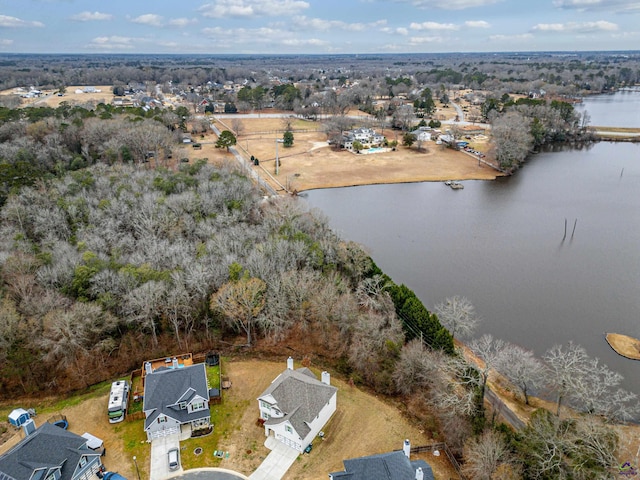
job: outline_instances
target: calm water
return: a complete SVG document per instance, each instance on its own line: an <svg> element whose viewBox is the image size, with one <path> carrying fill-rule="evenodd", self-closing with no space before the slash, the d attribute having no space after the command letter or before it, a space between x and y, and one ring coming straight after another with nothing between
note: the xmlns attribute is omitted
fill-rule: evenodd
<svg viewBox="0 0 640 480"><path fill-rule="evenodd" d="M515 176L495 181L466 181L464 190L455 191L439 183L384 185L308 191L308 203L326 212L333 228L345 238L364 244L378 265L398 283L404 283L416 292L428 308L449 296L462 295L470 299L483 319L478 335L488 333L531 349L540 355L554 344L573 340L626 377L629 389L640 392L639 378L640 364L617 356L605 343L603 332L612 331L640 337L640 145L624 143L599 143L588 149L537 154ZM567 219L567 237L562 241Z"/></svg>
<svg viewBox="0 0 640 480"><path fill-rule="evenodd" d="M576 106L576 110L581 113L586 110L589 114L591 118L590 125L598 126L629 127L640 128L640 90L637 86L633 88L625 89L611 94L586 97L582 104Z"/></svg>

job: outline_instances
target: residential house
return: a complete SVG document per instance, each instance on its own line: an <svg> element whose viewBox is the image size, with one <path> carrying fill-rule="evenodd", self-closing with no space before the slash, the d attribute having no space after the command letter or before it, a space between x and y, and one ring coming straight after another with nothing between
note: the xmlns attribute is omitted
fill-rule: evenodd
<svg viewBox="0 0 640 480"><path fill-rule="evenodd" d="M29 420L24 428L26 436L14 447L0 457L0 479L7 480L84 480L97 479L96 474L102 467L100 453L90 449L87 444L88 440L76 434L47 422L36 429L33 420Z"/></svg>
<svg viewBox="0 0 640 480"><path fill-rule="evenodd" d="M353 130L344 132L341 141L341 146L346 149L351 150L353 149L353 143L357 141L361 143L365 147L377 147L383 145L386 139L383 135L376 133L372 128L359 128Z"/></svg>
<svg viewBox="0 0 640 480"><path fill-rule="evenodd" d="M170 365L157 368L153 370L150 362L145 363L145 373L143 410L146 418L144 427L148 440L181 432L184 425L194 431L210 428L209 390L204 363L188 366L180 365L175 357Z"/></svg>
<svg viewBox="0 0 640 480"><path fill-rule="evenodd" d="M411 449L409 440L405 440L402 450L375 455L345 460L343 462L345 471L330 473L329 480L435 480L431 467L423 460L410 461L410 452Z"/></svg>
<svg viewBox="0 0 640 480"><path fill-rule="evenodd" d="M307 368L294 369L293 360L290 356L287 362L287 367L258 398L260 418L264 423L265 432L266 436L272 435L281 442L300 452L304 451L307 447L320 432L336 409L337 388L330 385L330 376L328 372L322 372L322 381L318 380L311 370Z"/></svg>
<svg viewBox="0 0 640 480"><path fill-rule="evenodd" d="M420 142L431 141L432 137L432 128L430 127L420 127L410 133L415 136L416 140L416 141Z"/></svg>

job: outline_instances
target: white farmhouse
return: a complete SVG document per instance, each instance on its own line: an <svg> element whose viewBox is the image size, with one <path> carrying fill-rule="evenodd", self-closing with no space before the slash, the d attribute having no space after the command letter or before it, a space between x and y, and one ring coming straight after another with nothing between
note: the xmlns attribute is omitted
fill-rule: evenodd
<svg viewBox="0 0 640 480"><path fill-rule="evenodd" d="M277 377L271 384L258 398L260 417L264 422L266 436L273 435L275 439L302 453L322 429L336 409L337 388L330 385L330 376L328 372L322 372L322 381L318 380L311 370L305 368L293 369L293 360L290 356L287 362L287 369Z"/></svg>

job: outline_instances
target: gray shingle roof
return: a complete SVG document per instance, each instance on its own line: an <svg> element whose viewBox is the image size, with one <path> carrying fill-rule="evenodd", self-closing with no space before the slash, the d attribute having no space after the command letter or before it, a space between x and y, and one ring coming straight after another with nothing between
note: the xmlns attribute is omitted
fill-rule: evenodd
<svg viewBox="0 0 640 480"><path fill-rule="evenodd" d="M346 460L343 461L345 469L343 472L337 472L329 474L335 480L415 480L416 472L418 468L422 468L424 476L424 480L435 480L430 466L422 460L418 460L411 462L401 450L387 453Z"/></svg>
<svg viewBox="0 0 640 480"><path fill-rule="evenodd" d="M260 398L270 395L276 400L278 408L283 412L284 417L278 418L271 418L264 423L271 426L288 420L302 439L311 431L307 424L312 422L337 391L337 388L319 381L309 369L303 368L297 370L287 369L277 377L263 393Z"/></svg>
<svg viewBox="0 0 640 480"><path fill-rule="evenodd" d="M161 367L145 377L145 386L143 408L145 412L151 411L145 419L145 430L161 413L177 420L182 424L201 418L210 417L209 408L191 413L179 407L180 402L189 402L197 395L207 400L209 399L206 372L204 363L176 369Z"/></svg>
<svg viewBox="0 0 640 480"><path fill-rule="evenodd" d="M85 455L99 457L99 453L92 451L86 447L87 439L49 423L45 423L9 451L0 457L0 479L14 479L19 480L30 479L35 469L45 468L44 473L41 478L45 478L51 472L59 468L61 473L61 480L71 480L81 457Z"/></svg>

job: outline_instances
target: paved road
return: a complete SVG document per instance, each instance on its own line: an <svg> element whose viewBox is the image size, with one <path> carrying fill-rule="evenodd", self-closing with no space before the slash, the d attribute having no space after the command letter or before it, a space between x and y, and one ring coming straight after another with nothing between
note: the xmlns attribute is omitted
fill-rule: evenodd
<svg viewBox="0 0 640 480"><path fill-rule="evenodd" d="M511 410L508 407L488 386L485 390L485 398L491 405L494 411L501 415L506 422L511 425L514 429L519 430L525 427L525 423Z"/></svg>
<svg viewBox="0 0 640 480"><path fill-rule="evenodd" d="M170 478L172 480L248 480L247 477L242 474L228 470L216 468L203 468L199 469L194 469Z"/></svg>

